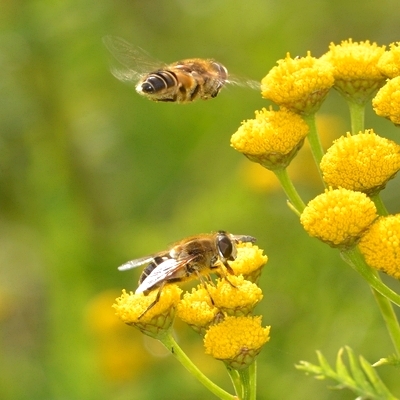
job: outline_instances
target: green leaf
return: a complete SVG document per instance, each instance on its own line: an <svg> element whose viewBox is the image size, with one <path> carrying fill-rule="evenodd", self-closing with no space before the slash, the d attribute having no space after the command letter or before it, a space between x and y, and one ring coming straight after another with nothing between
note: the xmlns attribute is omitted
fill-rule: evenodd
<svg viewBox="0 0 400 400"><path fill-rule="evenodd" d="M349 367L343 360L344 349L342 348L339 350L336 361L336 372L330 365L321 352L317 351L319 366L305 361L300 361L296 368L309 374L313 374L318 379L333 379L338 384L333 388L338 389L348 389L352 391L357 395L359 400L400 400L393 396L384 384L375 369L362 356L357 357L351 348L346 346L345 349L347 354Z"/></svg>

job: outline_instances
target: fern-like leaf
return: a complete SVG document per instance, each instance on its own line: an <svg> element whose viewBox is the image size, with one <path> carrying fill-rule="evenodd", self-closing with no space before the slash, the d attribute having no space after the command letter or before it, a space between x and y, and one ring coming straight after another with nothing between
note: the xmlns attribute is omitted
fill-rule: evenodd
<svg viewBox="0 0 400 400"><path fill-rule="evenodd" d="M336 370L333 369L321 352L317 351L319 365L315 365L305 361L301 361L295 368L304 371L308 374L313 374L318 379L333 379L338 384L333 388L338 389L350 389L358 396L356 400L400 400L392 395L382 381L375 369L362 356L356 357L352 349L348 346L339 350L336 361ZM348 367L343 360L343 356L344 350L346 350L348 361Z"/></svg>

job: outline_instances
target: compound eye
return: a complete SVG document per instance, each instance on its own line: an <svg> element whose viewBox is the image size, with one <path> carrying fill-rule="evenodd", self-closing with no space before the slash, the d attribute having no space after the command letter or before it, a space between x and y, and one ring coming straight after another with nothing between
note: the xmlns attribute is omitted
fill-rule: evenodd
<svg viewBox="0 0 400 400"><path fill-rule="evenodd" d="M230 259L231 256L233 252L233 246L232 242L228 236L224 235L219 235L218 238L217 245L218 251L221 257L225 259Z"/></svg>

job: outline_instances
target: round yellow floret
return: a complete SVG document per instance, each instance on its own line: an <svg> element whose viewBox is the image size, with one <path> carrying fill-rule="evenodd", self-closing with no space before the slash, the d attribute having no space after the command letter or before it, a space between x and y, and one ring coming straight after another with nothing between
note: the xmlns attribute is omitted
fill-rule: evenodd
<svg viewBox="0 0 400 400"><path fill-rule="evenodd" d="M400 214L385 217L381 217L377 220L363 237L359 244L359 248L362 254L363 254L368 265L384 272L400 280Z"/></svg>
<svg viewBox="0 0 400 400"><path fill-rule="evenodd" d="M333 247L340 247L344 248L351 247L359 240L362 235L377 217L377 212L374 203L363 193L342 188L329 190L310 201L304 210L300 218L301 223L310 236L316 237Z"/></svg>
<svg viewBox="0 0 400 400"><path fill-rule="evenodd" d="M378 63L378 67L382 73L386 76L390 78L394 78L395 77L400 76L400 42L395 43L390 43L390 50L385 52L381 57Z"/></svg>
<svg viewBox="0 0 400 400"><path fill-rule="evenodd" d="M390 80L379 90L377 94L374 98L372 102L374 110L377 115L388 119L396 125L400 125L400 76L394 78Z"/></svg>
<svg viewBox="0 0 400 400"><path fill-rule="evenodd" d="M249 280L252 282L257 282L257 279L261 273L262 267L268 262L268 258L258 246L248 242L246 243L239 243L237 246L237 256L235 260L229 263L235 274L236 275L243 275L245 279Z"/></svg>
<svg viewBox="0 0 400 400"><path fill-rule="evenodd" d="M394 142L376 135L371 129L353 136L348 133L346 137L342 137L336 140L323 157L320 165L322 170L324 179L327 185L335 188L340 187L369 194L374 194L386 186L387 181L393 178L400 168L400 146Z"/></svg>
<svg viewBox="0 0 400 400"><path fill-rule="evenodd" d="M333 85L334 81L332 73L332 66L324 61L311 56L309 51L306 57L298 57L291 59L289 52L286 58L278 61L278 65L272 68L268 74L262 80L262 96L273 101L280 106L287 108L294 112L308 115L317 111L325 98L329 90Z"/></svg>
<svg viewBox="0 0 400 400"><path fill-rule="evenodd" d="M132 292L128 293L123 289L122 294L113 305L117 316L125 323L137 327L144 333L150 336L155 337L170 327L174 319L176 306L180 300L182 290L176 285L166 285L162 290L161 295L158 301L149 310L149 307L156 299L159 290L155 290L146 295L142 293L136 295Z"/></svg>
<svg viewBox="0 0 400 400"><path fill-rule="evenodd" d="M219 279L215 287L210 287L210 293L216 307L227 315L232 315L239 316L248 315L254 308L258 302L260 302L263 297L262 291L256 284L244 279L242 275L238 276L229 275L224 279Z"/></svg>
<svg viewBox="0 0 400 400"><path fill-rule="evenodd" d="M205 333L205 329L212 323L214 322L217 317L219 312L218 308L213 305L210 294L203 285L198 285L197 288L193 288L192 291L184 294L183 298L177 306L177 317L189 325L198 332ZM212 286L207 285L211 290Z"/></svg>
<svg viewBox="0 0 400 400"><path fill-rule="evenodd" d="M222 360L227 363L232 367L236 369L246 368L252 363L264 344L269 341L270 326L263 328L261 325L261 316L257 317L226 317L224 321L216 325L211 326L204 338L204 344L206 349L206 353L217 359Z"/></svg>
<svg viewBox="0 0 400 400"><path fill-rule="evenodd" d="M255 119L251 119L244 121L237 131L231 138L231 146L240 152L244 154L253 161L258 162L268 168L268 164L271 168L277 167L286 166L301 147L308 132L309 128L305 121L298 115L287 110L273 111L264 109L255 112Z"/></svg>
<svg viewBox="0 0 400 400"><path fill-rule="evenodd" d="M375 43L371 43L368 41L354 42L350 39L345 41L342 41L340 45L330 44L328 52L321 58L331 63L334 68L333 73L335 81L334 87L346 98L361 104L365 103L385 81L385 77L377 66L378 62L385 50L385 46L379 46Z"/></svg>

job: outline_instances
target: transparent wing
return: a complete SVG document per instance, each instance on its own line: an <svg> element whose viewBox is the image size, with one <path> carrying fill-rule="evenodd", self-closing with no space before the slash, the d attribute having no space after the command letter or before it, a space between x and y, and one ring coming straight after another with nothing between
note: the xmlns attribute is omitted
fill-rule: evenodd
<svg viewBox="0 0 400 400"><path fill-rule="evenodd" d="M118 267L118 269L119 271L123 271L131 269L148 264L154 260L154 255L150 256L147 256L140 258L128 261L128 262Z"/></svg>
<svg viewBox="0 0 400 400"><path fill-rule="evenodd" d="M132 45L120 37L112 36L103 36L103 42L106 47L113 56L123 67L119 66L112 66L111 69L112 74L118 79L122 81L135 81L145 74L157 70L164 64L154 59L146 52L140 48Z"/></svg>
<svg viewBox="0 0 400 400"><path fill-rule="evenodd" d="M236 235L230 234L231 238L236 242L244 242L242 243L249 242L254 243L256 242L256 238L253 237L248 235Z"/></svg>
<svg viewBox="0 0 400 400"><path fill-rule="evenodd" d="M240 77L233 76L229 74L226 83L233 85L244 87L249 87L252 89L261 91L261 83L257 81Z"/></svg>
<svg viewBox="0 0 400 400"><path fill-rule="evenodd" d="M144 281L140 284L135 293L142 293L163 281L166 281L174 273L178 271L186 265L192 258L181 260L177 260L173 258L170 258L160 264L148 275Z"/></svg>

